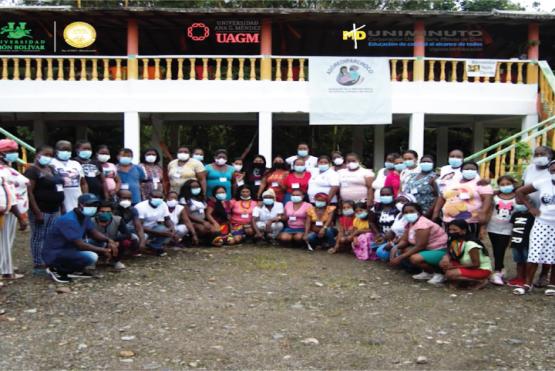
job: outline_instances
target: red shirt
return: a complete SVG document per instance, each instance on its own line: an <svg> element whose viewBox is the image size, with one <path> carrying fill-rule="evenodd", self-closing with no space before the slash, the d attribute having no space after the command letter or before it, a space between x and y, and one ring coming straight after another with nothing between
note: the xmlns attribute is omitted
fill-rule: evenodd
<svg viewBox="0 0 555 371"><path fill-rule="evenodd" d="M348 231L352 229L353 225L354 216L340 216L339 219L339 223L341 227L342 227L344 231Z"/></svg>
<svg viewBox="0 0 555 371"><path fill-rule="evenodd" d="M394 197L395 198L397 197L400 187L401 182L400 181L400 175L395 171L390 171L386 177L384 183L384 187L390 187L393 189Z"/></svg>
<svg viewBox="0 0 555 371"><path fill-rule="evenodd" d="M311 173L306 170L302 178L297 177L294 172L290 173L285 180L286 192L290 193L294 190L300 189L305 195L308 189L308 185L311 175Z"/></svg>

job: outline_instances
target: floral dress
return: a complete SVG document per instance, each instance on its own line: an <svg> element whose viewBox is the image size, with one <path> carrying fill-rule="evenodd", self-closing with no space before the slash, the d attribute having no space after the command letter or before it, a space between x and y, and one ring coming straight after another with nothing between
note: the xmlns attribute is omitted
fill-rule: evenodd
<svg viewBox="0 0 555 371"><path fill-rule="evenodd" d="M145 180L141 184L141 192L143 200L147 200L150 194L153 190L158 190L163 192L163 187L162 183L163 177L163 171L161 167L157 165L150 165L140 164L146 176Z"/></svg>
<svg viewBox="0 0 555 371"><path fill-rule="evenodd" d="M415 197L416 201L422 208L423 214L427 214L432 208L437 197L438 192L437 192L435 179L437 178L437 173L431 172L421 177L422 173L411 174L406 183L404 191L409 194L413 195Z"/></svg>

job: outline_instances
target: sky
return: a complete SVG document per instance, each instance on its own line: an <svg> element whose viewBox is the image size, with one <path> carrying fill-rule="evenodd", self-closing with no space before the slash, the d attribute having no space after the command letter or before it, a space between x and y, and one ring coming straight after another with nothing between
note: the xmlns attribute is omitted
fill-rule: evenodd
<svg viewBox="0 0 555 371"><path fill-rule="evenodd" d="M542 11L552 11L555 7L555 0L518 0L515 2L517 2L524 6L529 10L533 10L532 8L532 4L536 1L540 2Z"/></svg>

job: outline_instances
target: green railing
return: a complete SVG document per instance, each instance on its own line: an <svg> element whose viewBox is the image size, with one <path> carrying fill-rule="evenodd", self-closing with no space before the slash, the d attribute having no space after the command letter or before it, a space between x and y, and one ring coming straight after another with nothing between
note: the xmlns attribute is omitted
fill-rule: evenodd
<svg viewBox="0 0 555 371"><path fill-rule="evenodd" d="M32 153L36 153L36 149L27 143L17 137L3 128L0 128L0 134L4 135L7 138L15 141L20 147L21 145L22 152L22 156L18 159L18 163L25 165L27 164L27 151L31 152Z"/></svg>

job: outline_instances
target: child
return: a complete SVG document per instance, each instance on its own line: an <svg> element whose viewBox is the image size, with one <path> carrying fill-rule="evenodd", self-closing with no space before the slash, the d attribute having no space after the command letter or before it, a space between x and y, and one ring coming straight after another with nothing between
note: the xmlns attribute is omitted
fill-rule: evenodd
<svg viewBox="0 0 555 371"><path fill-rule="evenodd" d="M500 189L494 195L492 207L492 215L487 226L488 234L492 245L495 263L494 272L490 279L493 284L498 285L504 285L503 275L505 252L511 240L511 216L515 209L516 200L515 189L516 181L510 176L505 175L498 178L497 183Z"/></svg>
<svg viewBox="0 0 555 371"><path fill-rule="evenodd" d="M353 221L353 227L354 231L353 236L352 248L355 255L359 260L376 260L378 259L375 253L370 247L374 240L374 236L377 235L377 229L372 221L369 220L369 215L367 209L366 203L362 202L357 202L355 205L355 217Z"/></svg>
<svg viewBox="0 0 555 371"><path fill-rule="evenodd" d="M516 264L516 268L517 273L516 277L508 281L508 285L512 287L522 287L525 283L525 271L528 254L529 235L534 224L535 218L524 204L517 203L515 206L515 212L511 215L512 231L511 245L512 249L513 260Z"/></svg>
<svg viewBox="0 0 555 371"><path fill-rule="evenodd" d="M406 168L406 166L403 161L403 157L395 158L395 162L393 171L388 172L388 174L385 179L384 186L389 187L393 190L394 197L397 197L401 187L401 180L400 175L402 171Z"/></svg>
<svg viewBox="0 0 555 371"><path fill-rule="evenodd" d="M385 245L395 237L395 233L391 232L391 228L395 221L396 217L399 213L399 211L394 204L393 191L392 187L383 187L380 191L379 201L372 209L374 222L378 229L379 234L376 236L375 241L372 245L372 249L375 251L382 246Z"/></svg>
<svg viewBox="0 0 555 371"><path fill-rule="evenodd" d="M329 198L327 193L317 193L314 197L315 202L314 203L315 207L309 210L307 214L310 221L310 232L308 236L308 242L311 247L316 248L322 247L326 249L335 245L335 231L332 227L332 223L334 219L334 215L336 207L328 204Z"/></svg>
<svg viewBox="0 0 555 371"><path fill-rule="evenodd" d="M381 261L388 262L390 259L390 251L394 245L398 242L404 233L407 223L403 217L402 210L404 205L410 202L416 202L414 196L407 194L402 194L397 197L395 207L397 213L393 222L388 231L384 233L384 238L385 242L378 246L376 253L378 257Z"/></svg>
<svg viewBox="0 0 555 371"><path fill-rule="evenodd" d="M328 251L330 254L334 254L343 249L351 246L353 239L353 232L354 210L354 201L342 201L342 211L338 221L338 234L336 240L335 246L329 249Z"/></svg>
<svg viewBox="0 0 555 371"><path fill-rule="evenodd" d="M226 243L230 245L235 245L235 240L231 234L230 220L231 210L231 205L230 201L227 201L227 195L226 188L222 186L218 186L213 189L212 194L213 198L208 201L207 217L211 224L219 225L220 230L220 234L213 239L212 244L216 247L221 247Z"/></svg>

